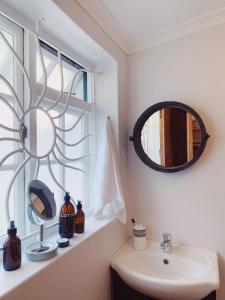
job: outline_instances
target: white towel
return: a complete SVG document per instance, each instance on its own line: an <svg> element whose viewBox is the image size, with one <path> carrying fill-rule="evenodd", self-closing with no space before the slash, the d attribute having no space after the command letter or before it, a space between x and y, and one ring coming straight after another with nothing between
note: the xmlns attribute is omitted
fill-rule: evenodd
<svg viewBox="0 0 225 300"><path fill-rule="evenodd" d="M106 121L105 132L103 142L100 149L97 161L94 183L94 199L95 197L94 206L94 214L96 218L101 218L113 216L117 216L121 223L125 224L127 221L124 198L123 193L120 173L119 168L118 155L115 141L113 135L113 131L111 123L109 116Z"/></svg>

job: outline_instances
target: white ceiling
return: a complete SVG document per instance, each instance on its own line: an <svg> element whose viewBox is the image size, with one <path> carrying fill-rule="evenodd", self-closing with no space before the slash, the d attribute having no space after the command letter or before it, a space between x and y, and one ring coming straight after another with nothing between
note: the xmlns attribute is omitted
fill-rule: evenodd
<svg viewBox="0 0 225 300"><path fill-rule="evenodd" d="M188 34L192 32L201 30L220 23L225 22L225 0L73 0L80 4L126 53L130 54L178 37Z"/></svg>

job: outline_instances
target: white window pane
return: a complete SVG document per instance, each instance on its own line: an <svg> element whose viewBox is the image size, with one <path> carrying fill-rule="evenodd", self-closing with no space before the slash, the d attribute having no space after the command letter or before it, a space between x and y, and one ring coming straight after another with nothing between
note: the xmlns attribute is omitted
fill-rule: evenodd
<svg viewBox="0 0 225 300"><path fill-rule="evenodd" d="M83 90L83 73L79 73L79 74L74 82L71 93L77 97L77 98L84 99ZM77 70L68 64L65 64L64 70L67 70L68 73L70 69L70 75L71 73L70 79L69 77L66 83L65 81L65 91L69 92L71 88L71 86L72 80L75 75L78 71L79 70Z"/></svg>
<svg viewBox="0 0 225 300"><path fill-rule="evenodd" d="M10 51L3 41L1 39L0 42L0 49L1 53L0 58L0 74L3 75L13 86L13 66L14 62L12 53ZM0 28L1 31L6 38L12 47L14 43L13 39L13 35L5 31ZM7 94L11 94L11 93L6 85L1 81L0 82L0 92L3 93Z"/></svg>
<svg viewBox="0 0 225 300"><path fill-rule="evenodd" d="M14 128L14 124L13 126L14 121L13 114L10 110L6 105L5 103L0 100L0 105L1 119L0 123L11 128ZM15 148L15 143L11 141L1 141L0 144L1 149L0 154L0 160L6 155L10 152L12 152ZM10 138L14 137L15 134L13 132L0 128L0 137L3 138L10 137ZM6 162L7 164L13 162L13 157L9 158L8 158Z"/></svg>
<svg viewBox="0 0 225 300"><path fill-rule="evenodd" d="M14 171L1 171L0 174L1 189L1 193L0 204L1 202L0 208L1 206L0 213L0 235L4 235L7 233L8 221L6 218L5 209L5 199L8 185L10 181L10 180L13 176ZM10 197L10 201L9 205L11 216L9 217L13 218L15 217L14 206L14 189L13 187L11 193Z"/></svg>
<svg viewBox="0 0 225 300"><path fill-rule="evenodd" d="M44 102L43 100L40 106L45 110L49 107L55 102L44 99ZM58 110L54 109L52 109L48 112L53 118L53 116L57 116L60 112L60 111L59 107ZM56 118L58 119L54 119L54 124L57 126L59 126L59 122L60 118ZM61 107L61 110L63 110L63 107ZM47 105L46 107L46 103L48 103Z"/></svg>
<svg viewBox="0 0 225 300"><path fill-rule="evenodd" d="M38 179L39 180L43 181L54 194L55 199L57 206L57 210L58 212L60 208L63 200L61 194L62 196L61 191L57 184L55 183L50 174L47 165L41 165L39 170ZM56 180L60 181L60 167L56 164L51 164L51 166L54 176L58 179Z"/></svg>
<svg viewBox="0 0 225 300"><path fill-rule="evenodd" d="M73 170L73 169L66 168L65 173L66 188L71 194L74 200L79 200L84 201L83 192L83 178L84 178L81 172ZM71 166L82 169L82 164L83 163L79 162L75 164L71 164Z"/></svg>
<svg viewBox="0 0 225 300"><path fill-rule="evenodd" d="M0 154L0 160L1 160L7 155L9 154L7 153L14 151L14 146L13 142L9 141L1 141L0 144L1 149ZM3 165L8 164L10 164L14 163L15 159L15 156L13 155L7 159L4 163Z"/></svg>
<svg viewBox="0 0 225 300"><path fill-rule="evenodd" d="M74 67L72 71L71 68L68 67L68 64L63 63L64 80L64 90L68 92L70 90L72 81L74 76L74 75L78 72L74 70Z"/></svg>
<svg viewBox="0 0 225 300"><path fill-rule="evenodd" d="M84 89L83 84L83 80L80 80L79 85L77 87L75 93L76 91L76 97L82 99L84 99L84 92L83 87Z"/></svg>
<svg viewBox="0 0 225 300"><path fill-rule="evenodd" d="M53 137L54 131L53 131L48 118L46 118L46 116L42 111L38 110L37 113L37 152L39 155L43 155L47 153L50 150L51 146L48 142L53 140ZM45 147L47 146L48 148Z"/></svg>
<svg viewBox="0 0 225 300"><path fill-rule="evenodd" d="M69 92L70 90L73 78L78 71L74 68L63 62L63 68L64 90L65 92ZM47 83L47 87L48 86L56 90L60 90L61 84L60 73L60 69L58 63L53 69L49 75ZM72 93L77 93L77 88L80 84L81 81L82 83L82 79L77 80L77 78L73 86ZM79 81L79 85L77 87L77 85Z"/></svg>
<svg viewBox="0 0 225 300"><path fill-rule="evenodd" d="M52 71L49 77L48 78L47 82L47 86L52 88L56 90L60 90L61 84L59 66L60 65L56 65Z"/></svg>
<svg viewBox="0 0 225 300"><path fill-rule="evenodd" d="M14 172L16 167L23 157L23 155L14 155L8 158L0 169L1 195L0 204L1 202L0 219L0 235L7 233L8 221L6 218L5 204L6 193L8 189L10 181L13 179ZM22 83L18 66L11 50L6 46L4 41L0 38L0 74L4 76L17 91L19 98L22 93ZM0 29L3 34L9 43L22 59L23 55L20 45L22 45L23 35L22 28L0 15ZM10 195L9 204L10 218L15 220L20 231L22 224L18 222L23 214L24 208L22 213L17 208L22 206L20 201L24 198L21 197L20 190L16 187L23 187L23 182L24 174L22 169L20 173L17 177L13 184ZM19 129L19 123L14 112L0 99L0 108L1 116L0 123L10 128ZM0 142L0 161L7 155L21 146L20 143L5 140ZM0 80L0 92L12 107L18 109L18 106L12 96L12 94L5 83ZM0 128L0 138L15 138L19 139L19 134Z"/></svg>
<svg viewBox="0 0 225 300"><path fill-rule="evenodd" d="M80 171L76 171L72 169L65 168L65 180L66 186L69 190L74 199L83 201L85 206L86 197L85 186L85 182L87 178ZM85 126L86 132L84 129L84 118L82 118L74 129L70 131L65 133L65 138L66 142L70 143L74 143L78 141L83 138L86 134L91 133L88 126ZM86 139L76 146L74 147L70 147L66 146L65 149L66 156L70 158L76 158L84 155L89 153L88 146L92 139ZM65 128L69 128L77 121L79 117L81 112L78 110L72 109L65 115ZM86 158L76 162L70 165L83 170L88 173L88 169L84 169L88 166ZM85 120L88 121L88 117Z"/></svg>
<svg viewBox="0 0 225 300"><path fill-rule="evenodd" d="M7 105L0 99L0 110L1 114L0 123L5 126L13 128L14 124L15 115L13 113ZM8 132L9 135L10 133L10 131L6 131ZM11 105L12 107L12 103L8 103ZM18 121L17 123L18 127L19 127ZM1 134L3 133L2 131ZM4 131L5 133L5 130Z"/></svg>
<svg viewBox="0 0 225 300"><path fill-rule="evenodd" d="M43 72L40 59L38 53L36 53L36 78L37 82L43 82ZM48 58L44 55L44 50L43 53L43 58L46 70L47 68L48 70L48 68L50 64L50 59Z"/></svg>
<svg viewBox="0 0 225 300"><path fill-rule="evenodd" d="M65 133L65 139L67 143L74 143L78 141L83 137L82 134L81 122L80 120L76 127L72 130L68 132ZM75 147L71 147L67 146L66 149L66 154L67 156L72 158L81 156L82 155L82 142L76 146ZM65 128L69 128L77 121L78 117L77 115L67 113L65 116Z"/></svg>
<svg viewBox="0 0 225 300"><path fill-rule="evenodd" d="M47 75L47 86L51 88L59 91L61 87L61 83L60 70L57 57L48 51L42 48L41 49L42 53ZM76 68L64 61L62 61L63 71L63 79L64 89L63 87L64 92L68 92L70 90L72 81L74 76L78 71ZM83 74L80 74L74 83L72 90L72 94L75 94L78 98L82 99L84 98L83 93ZM43 74L40 59L38 53L36 56L36 76L37 82L43 83Z"/></svg>

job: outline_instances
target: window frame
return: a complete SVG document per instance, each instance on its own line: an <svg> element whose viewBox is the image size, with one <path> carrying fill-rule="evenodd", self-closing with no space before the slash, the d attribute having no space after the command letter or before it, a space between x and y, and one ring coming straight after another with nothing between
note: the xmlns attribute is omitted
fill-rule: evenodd
<svg viewBox="0 0 225 300"><path fill-rule="evenodd" d="M69 65L72 69L76 69L77 70L86 69L86 68L72 59L68 56L63 53L61 53L62 64L63 62ZM41 50L44 49L50 56L51 54L54 55L57 59L58 57L58 52L55 48L51 46L42 39L39 39ZM83 101L87 102L88 100L88 77L86 72L83 72L82 77L81 76L80 81L82 78L83 84ZM64 91L67 90L67 86L66 89L64 86Z"/></svg>
<svg viewBox="0 0 225 300"><path fill-rule="evenodd" d="M71 95L70 107L69 105L68 110L69 112L71 109L82 110L86 104L90 99L92 100L93 90L94 92L93 85L94 79L89 75L85 72L82 73L86 76L83 76L84 83L83 86L86 87L86 91L84 93L84 97L86 97L86 100L77 98L76 95ZM43 85L42 83L36 81L36 57L37 56L33 55L32 60L32 64L28 64L29 70L32 75L31 78L31 85L35 87L36 91L36 95L40 95ZM43 103L46 103L55 101L59 92L59 91L47 86ZM36 53L36 46L34 40L34 36L30 32L25 29L25 35L29 42L24 46L29 48L26 50L30 53ZM86 179L84 181L83 189L83 193L86 197L84 207L90 208L89 193L89 186ZM24 222L26 223L25 227L25 231L26 235L33 231L36 226L30 223L29 219L26 217ZM76 66L80 69L87 69L80 65L64 54L62 52L62 56L65 62L70 62L72 67ZM50 54L57 56L57 50L53 47L48 44L41 39L38 40L41 41L41 45L45 45L43 48L44 50L51 49ZM29 172L25 176L25 187L29 184L31 178L34 171L34 168L31 163ZM58 224L57 216L52 220L47 222L47 229ZM92 163L86 162L83 166L86 172L88 167L91 173ZM67 94L63 93L62 99L58 106L59 107L63 107L62 105L65 101ZM87 131L86 124L84 127L85 119L85 115L80 122L82 122L82 127L84 131ZM63 181L60 183L65 184L65 167L61 167L63 175ZM92 134L94 134L93 120L94 118L94 109L92 112ZM93 148L93 141L88 147L90 152ZM61 199L63 199L64 195L63 191L61 191ZM88 81L91 84L88 87ZM86 141L84 143L87 149ZM63 120L66 119L64 115ZM43 165L46 164L42 162ZM57 109L56 107L53 109Z"/></svg>
<svg viewBox="0 0 225 300"><path fill-rule="evenodd" d="M16 178L14 185L14 191L13 196L15 200L16 195L19 200L17 201L14 200L14 216L16 221L18 225L18 234L24 232L24 227L25 225L23 221L25 214L25 205L23 200L25 195L24 192L24 176L22 172ZM24 51L23 53L24 45L24 31L22 27L11 21L2 15L0 15L0 28L8 33L13 36L13 47L16 52L23 62L24 56ZM18 65L13 58L13 86L19 97L19 99L23 99L23 77L19 69ZM24 154L18 153L15 156L14 163L10 164L4 163L4 166L0 166L0 171L7 171L5 170L15 171L17 167L24 158ZM14 104L13 97L7 94L1 93L9 102L13 103L13 106L18 113L18 108ZM6 235L0 235L0 241ZM17 149L16 145L13 145L15 150ZM23 105L23 100L21 104Z"/></svg>
<svg viewBox="0 0 225 300"><path fill-rule="evenodd" d="M30 79L32 89L36 91L34 94L38 96L43 84L36 82L36 56L35 58L36 48L33 34L28 30L9 20L0 14L0 27L4 26L3 30L9 31L10 26L12 26L13 34L17 35L16 51L23 62ZM26 211L28 203L27 204L26 188L34 172L34 164L30 163L26 168L21 171L14 184L15 221L16 221L18 228L18 234L21 236L28 236L37 233L37 226L32 225L28 219ZM93 98L93 78L84 72L83 79L83 91L84 99L82 100L71 94L71 99L69 111L74 108L82 110L88 100ZM26 107L28 100L26 90L24 87L23 77L20 71L17 63L13 63L16 67L15 74L19 75L16 81L19 84L15 88L19 95L19 99L23 99L22 104L23 108ZM45 98L48 99L56 99L55 95L59 92L47 86ZM0 170L11 166L13 171L23 159L25 154L17 154L17 163L10 166L5 165ZM89 192L87 180L85 180L84 189L86 201L88 206L90 202L88 198ZM90 122L90 120L86 121L86 117L85 114L81 121L82 123L82 130L87 131L86 124ZM68 61L73 62L76 66L80 66L78 70L85 68L78 64L70 58L63 54L62 57ZM55 218L52 222L48 223L47 227L51 228L53 226L58 223ZM91 122L92 124L92 133L94 136L93 118L94 120L94 110L92 110ZM91 142L88 143L88 149L93 149L93 137ZM86 171L91 164L86 162L84 167ZM5 234L0 236L0 244L5 238ZM63 175L65 181L65 168L61 166ZM36 138L34 137L30 139L31 144L35 142ZM42 41L42 45L44 43L54 50L54 48ZM87 140L84 144L87 150ZM20 200L15 202L15 197ZM13 98L8 95L8 98L14 99ZM66 95L63 95L63 100ZM91 82L90 86L87 85Z"/></svg>

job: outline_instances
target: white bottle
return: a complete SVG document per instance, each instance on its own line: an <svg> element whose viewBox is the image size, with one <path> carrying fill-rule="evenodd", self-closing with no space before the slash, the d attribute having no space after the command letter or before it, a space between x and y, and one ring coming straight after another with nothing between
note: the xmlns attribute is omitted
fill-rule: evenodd
<svg viewBox="0 0 225 300"><path fill-rule="evenodd" d="M144 250L146 247L146 227L144 225L140 224L134 224L133 229L133 248L136 250Z"/></svg>

